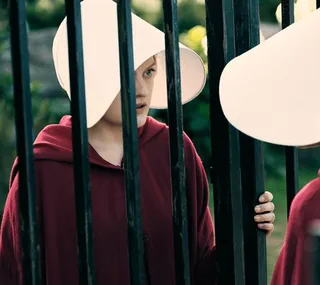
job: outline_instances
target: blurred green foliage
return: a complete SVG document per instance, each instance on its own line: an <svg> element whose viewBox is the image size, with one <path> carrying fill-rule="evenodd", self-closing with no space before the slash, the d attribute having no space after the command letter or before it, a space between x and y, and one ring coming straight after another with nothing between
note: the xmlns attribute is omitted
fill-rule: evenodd
<svg viewBox="0 0 320 285"><path fill-rule="evenodd" d="M14 116L13 81L12 73L2 71L0 74L0 218L8 189L9 176L13 161L16 155L15 125ZM32 99L33 125L34 138L45 125L58 122L66 109L61 107L61 103L58 99L53 101L42 97L39 94L40 85L36 82L31 82L30 87ZM7 11L0 9L0 62L5 50L8 48L8 39L9 35L8 30L8 18Z"/></svg>
<svg viewBox="0 0 320 285"><path fill-rule="evenodd" d="M65 8L64 1L60 0L53 0L55 1L47 0L39 0L31 3L27 4L27 18L28 24L30 29L34 30L48 28L53 27L57 27L61 22L65 16Z"/></svg>
<svg viewBox="0 0 320 285"><path fill-rule="evenodd" d="M281 2L280 0L261 0L259 1L260 7L260 17L262 21L267 22L276 22L275 12L277 7Z"/></svg>

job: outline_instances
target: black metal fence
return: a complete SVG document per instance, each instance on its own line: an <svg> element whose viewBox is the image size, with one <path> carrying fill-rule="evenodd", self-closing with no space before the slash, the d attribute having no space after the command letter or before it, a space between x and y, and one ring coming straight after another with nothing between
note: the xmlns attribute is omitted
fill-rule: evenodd
<svg viewBox="0 0 320 285"><path fill-rule="evenodd" d="M240 133L228 124L222 113L218 95L220 75L225 65L233 58L241 54L259 43L259 0L206 0L209 77L211 121L212 155L211 181L214 189L214 199L217 257L220 284L255 285L267 285L266 241L265 234L257 229L253 219L253 210L258 198L264 191L264 176L262 144ZM26 26L25 2L21 0L10 0L10 18L14 87L15 113L21 189L26 191L20 191L20 208L24 277L24 285L43 285L39 257L39 236L36 220L35 207L36 203L32 138L32 121ZM82 48L80 2L75 0L66 0L66 12L68 19L68 30L73 127L74 169L76 193L76 203L79 279L81 284L95 285L95 274L93 260L90 189L89 185L88 144L86 126L83 61ZM131 23L131 5L129 0L119 0L118 7L119 38L121 57L121 82L123 118L125 182L126 189L131 285L144 284L144 266L140 206L140 191L137 130ZM163 0L164 25L165 29L168 97L168 116L170 135L171 160L171 167L172 183L176 284L183 285L190 284L185 185L182 127L183 117L181 103L180 74L177 23L177 0ZM286 148L287 166L287 189L289 206L298 188L297 177L297 152L292 148ZM284 29L293 22L293 0L282 0L282 20Z"/></svg>

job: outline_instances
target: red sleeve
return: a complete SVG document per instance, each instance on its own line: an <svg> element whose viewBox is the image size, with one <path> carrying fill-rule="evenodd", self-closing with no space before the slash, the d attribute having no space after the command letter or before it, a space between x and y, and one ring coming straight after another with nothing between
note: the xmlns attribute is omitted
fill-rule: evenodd
<svg viewBox="0 0 320 285"><path fill-rule="evenodd" d="M189 237L191 246L191 268L194 268L194 284L199 285L212 285L216 284L217 270L216 264L214 228L209 206L209 187L206 173L201 160L196 151L191 141L188 137L185 137L186 156L186 172L187 190L189 195L188 199L189 213L189 223L191 226Z"/></svg>
<svg viewBox="0 0 320 285"><path fill-rule="evenodd" d="M0 284L13 285L18 285L22 284L22 270L20 246L19 214L18 197L18 176L17 174L8 194L5 206L0 232Z"/></svg>
<svg viewBox="0 0 320 285"><path fill-rule="evenodd" d="M306 213L305 209L306 203L309 204L305 196L312 191L310 183L303 188L294 199L291 206L285 239L284 243L282 247L277 261L274 270L271 283L270 285L294 285L311 284L310 279L310 265L311 257L308 253L309 236L307 231L308 219L306 219Z"/></svg>
<svg viewBox="0 0 320 285"><path fill-rule="evenodd" d="M10 189L5 204L3 217L0 230L0 284L11 285L23 285L23 272L21 242L20 224L19 201L19 183L18 162L17 158L13 165L10 177L9 184ZM41 207L37 207L37 218L38 226L41 222L41 216L39 211ZM35 169L36 187L40 181L36 180L40 177L37 173L37 169L35 164ZM40 198L39 191L37 191L37 205L40 205Z"/></svg>

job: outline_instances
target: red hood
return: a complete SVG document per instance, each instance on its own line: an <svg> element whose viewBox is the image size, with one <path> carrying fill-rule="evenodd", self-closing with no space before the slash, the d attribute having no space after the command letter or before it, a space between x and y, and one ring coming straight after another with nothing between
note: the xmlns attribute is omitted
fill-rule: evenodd
<svg viewBox="0 0 320 285"><path fill-rule="evenodd" d="M73 163L72 138L72 119L70 115L62 117L59 123L46 126L38 135L34 143L34 156L35 160L49 160ZM138 130L140 148L158 134L166 128L166 125L157 121L151 117L148 117L145 125ZM104 167L111 168L115 167L101 158L91 145L89 145L89 162L92 164ZM16 159L13 166L10 181L12 182L17 171L17 159Z"/></svg>

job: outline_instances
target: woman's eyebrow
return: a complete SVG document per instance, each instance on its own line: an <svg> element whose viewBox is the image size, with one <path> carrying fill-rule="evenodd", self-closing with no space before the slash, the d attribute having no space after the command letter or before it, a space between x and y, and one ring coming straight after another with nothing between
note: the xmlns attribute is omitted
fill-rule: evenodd
<svg viewBox="0 0 320 285"><path fill-rule="evenodd" d="M149 65L146 69L150 69L152 67L156 65L156 64L155 60L153 63Z"/></svg>

